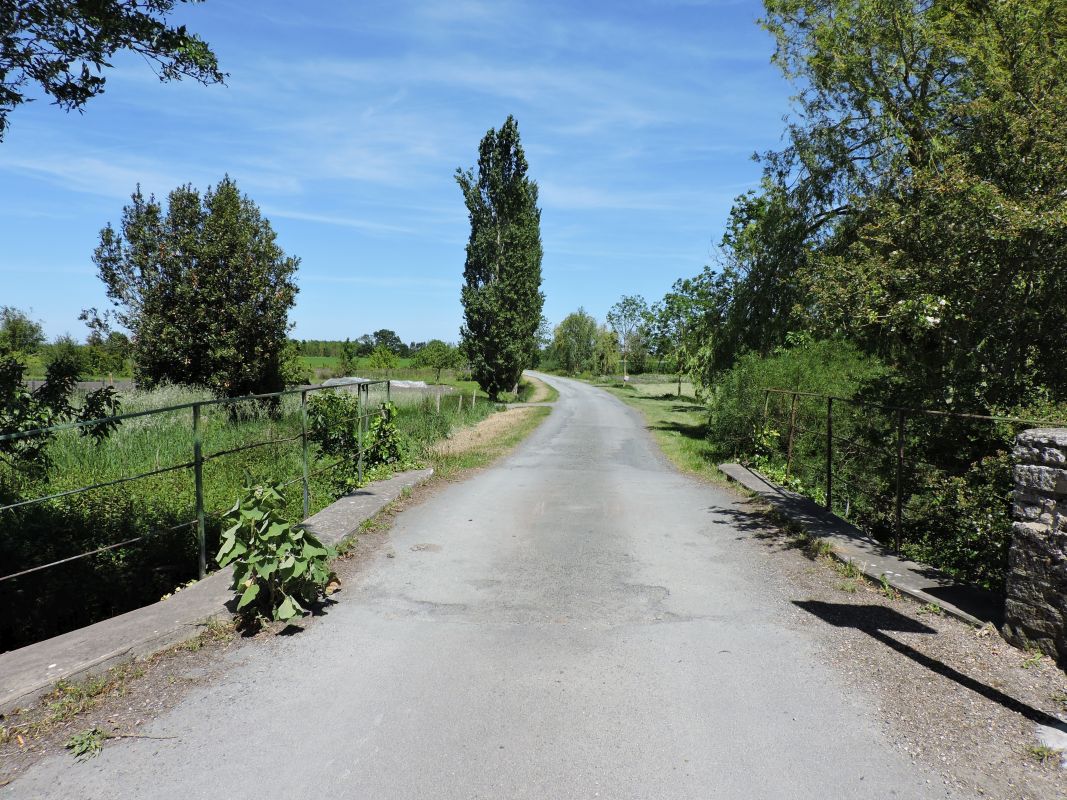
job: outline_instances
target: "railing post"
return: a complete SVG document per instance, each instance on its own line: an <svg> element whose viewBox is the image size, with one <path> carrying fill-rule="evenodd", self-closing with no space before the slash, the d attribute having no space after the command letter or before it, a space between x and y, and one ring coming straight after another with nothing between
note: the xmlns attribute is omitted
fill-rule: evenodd
<svg viewBox="0 0 1067 800"><path fill-rule="evenodd" d="M308 430L307 401L307 390L302 390L301 395L301 429L302 451L302 483L303 505L303 518L306 519L310 516L309 511L310 507L309 484L309 453Z"/></svg>
<svg viewBox="0 0 1067 800"><path fill-rule="evenodd" d="M899 554L902 544L902 501L904 454L904 437L905 415L904 409L900 408L897 412L896 449L896 476L894 522L895 549Z"/></svg>
<svg viewBox="0 0 1067 800"><path fill-rule="evenodd" d="M361 486L363 482L364 464L364 421L366 412L363 396L365 387L369 401L369 386L365 384L359 388L359 396L357 420L357 450L358 454L357 463L357 481Z"/></svg>
<svg viewBox="0 0 1067 800"><path fill-rule="evenodd" d="M832 499L833 479L832 468L833 464L832 459L833 435L833 397L827 397L826 453L826 490L825 507L827 511L832 511Z"/></svg>
<svg viewBox="0 0 1067 800"><path fill-rule="evenodd" d="M194 474L195 502L197 522L198 556L198 573L200 580L206 576L206 532L203 485L203 466L202 439L200 427L201 403L195 403L192 408L194 443Z"/></svg>
<svg viewBox="0 0 1067 800"><path fill-rule="evenodd" d="M794 446L794 439L796 410L798 399L798 393L793 392L790 413L789 429L787 443L787 454L786 473L790 473Z"/></svg>

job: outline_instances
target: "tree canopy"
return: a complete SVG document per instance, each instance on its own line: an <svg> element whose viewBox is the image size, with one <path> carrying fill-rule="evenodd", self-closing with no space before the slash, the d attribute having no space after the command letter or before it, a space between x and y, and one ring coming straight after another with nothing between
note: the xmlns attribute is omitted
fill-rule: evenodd
<svg viewBox="0 0 1067 800"><path fill-rule="evenodd" d="M104 227L93 258L115 308L114 318L134 335L135 381L143 387L166 382L205 386L226 397L275 391L283 388L282 357L287 344L288 316L298 290L293 279L300 260L284 254L269 223L248 197L240 193L234 181L228 177L202 195L188 184L170 192L166 208L153 197L145 198L138 187L123 212L120 228Z"/></svg>
<svg viewBox="0 0 1067 800"><path fill-rule="evenodd" d="M995 3L927 0L766 0L763 24L776 40L775 62L798 89L783 149L763 154L764 176L760 189L737 198L722 242L722 261L694 279L679 282L667 298L685 299L687 339L701 342L688 356L698 376L707 386L745 352L769 355L797 331L821 338L844 337L895 368L895 391L915 401L976 411L1013 407L1045 396L1067 399L1067 337L1067 146L1067 7L1059 0L1007 0Z"/></svg>
<svg viewBox="0 0 1067 800"><path fill-rule="evenodd" d="M510 115L499 131L490 129L480 143L477 170L457 170L455 177L463 193L472 228L466 249L462 295L465 322L461 330L464 349L470 360L474 378L493 399L516 386L523 369L529 365L537 353L537 335L545 296L540 292L542 252L537 184L527 176L528 166L520 140L517 122Z"/></svg>
<svg viewBox="0 0 1067 800"><path fill-rule="evenodd" d="M28 93L33 85L64 110L81 110L90 99L104 92L106 78L103 72L112 65L110 59L121 50L137 53L153 66L161 82L189 77L203 84L221 83L225 76L219 69L216 56L205 42L182 26L173 26L167 21L177 4L176 0L0 0L0 141L9 126L9 114L20 104L34 100Z"/></svg>

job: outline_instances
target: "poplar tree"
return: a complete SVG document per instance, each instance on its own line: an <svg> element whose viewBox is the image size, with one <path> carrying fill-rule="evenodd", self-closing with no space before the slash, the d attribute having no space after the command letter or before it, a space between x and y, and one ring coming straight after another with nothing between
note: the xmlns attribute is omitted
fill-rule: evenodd
<svg viewBox="0 0 1067 800"><path fill-rule="evenodd" d="M535 357L544 296L540 290L542 252L537 184L527 177L528 166L520 141L517 123L510 114L499 132L491 128L480 142L477 171L457 169L456 179L463 193L472 229L467 246L462 297L465 319L461 332L464 349L470 359L473 377L493 399L517 386L520 375Z"/></svg>

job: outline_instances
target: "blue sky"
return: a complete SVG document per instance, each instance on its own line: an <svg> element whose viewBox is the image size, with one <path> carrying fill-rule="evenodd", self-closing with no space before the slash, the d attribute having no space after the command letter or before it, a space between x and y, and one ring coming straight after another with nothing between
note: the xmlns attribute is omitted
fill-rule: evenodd
<svg viewBox="0 0 1067 800"><path fill-rule="evenodd" d="M117 57L104 95L91 101L83 114L66 114L43 100L16 109L0 153L0 304L30 309L51 337L67 332L84 337L79 310L108 304L90 258L101 227L115 221L136 184L161 196L186 181L202 189L229 173L270 219L285 252L301 257L294 337L342 338L391 327L406 341L457 337L462 318L459 296L468 223L454 169L474 165L479 138L513 113L518 121L532 176L540 185L545 313L553 324L581 305L600 319L623 293L659 299L678 277L693 275L713 259L733 197L759 183L759 169L750 154L779 145L791 89L770 62L773 40L755 24L762 7L753 0L660 0L575 3L460 0L360 2L210 0L181 10L180 18L211 44L229 78L225 87L160 82L140 58Z"/></svg>

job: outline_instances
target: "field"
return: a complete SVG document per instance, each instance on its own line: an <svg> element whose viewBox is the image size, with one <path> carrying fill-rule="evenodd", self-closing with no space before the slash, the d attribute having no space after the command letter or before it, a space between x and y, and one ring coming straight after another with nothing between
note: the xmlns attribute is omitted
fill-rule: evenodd
<svg viewBox="0 0 1067 800"><path fill-rule="evenodd" d="M0 622L0 651L68 630L153 601L196 576L195 498L192 468L194 445L191 409L187 408L124 421L100 446L70 430L58 434L47 450L53 462L46 479L21 483L19 496L28 499L156 471L139 479L0 513L0 561L6 574L141 536L143 541L9 581L0 582L0 603L9 611ZM285 397L276 415L249 403L234 414L222 406L203 406L200 422L204 464L203 475L209 558L217 541L222 515L232 506L246 482L285 483L289 516L294 522L302 519L302 451L299 394ZM434 397L417 391L393 391L398 425L411 463L433 462L432 445L453 432L487 417L496 408L484 400L472 405L470 388L460 383L465 392L442 394L439 412ZM325 507L340 494L336 470L327 469L333 462L312 445L310 449L310 513ZM124 396L123 412L160 408L211 399L206 393L173 387ZM369 399L372 406L384 399L384 390L374 389ZM238 452L225 452L270 440L274 443ZM0 479L17 480L10 472Z"/></svg>

